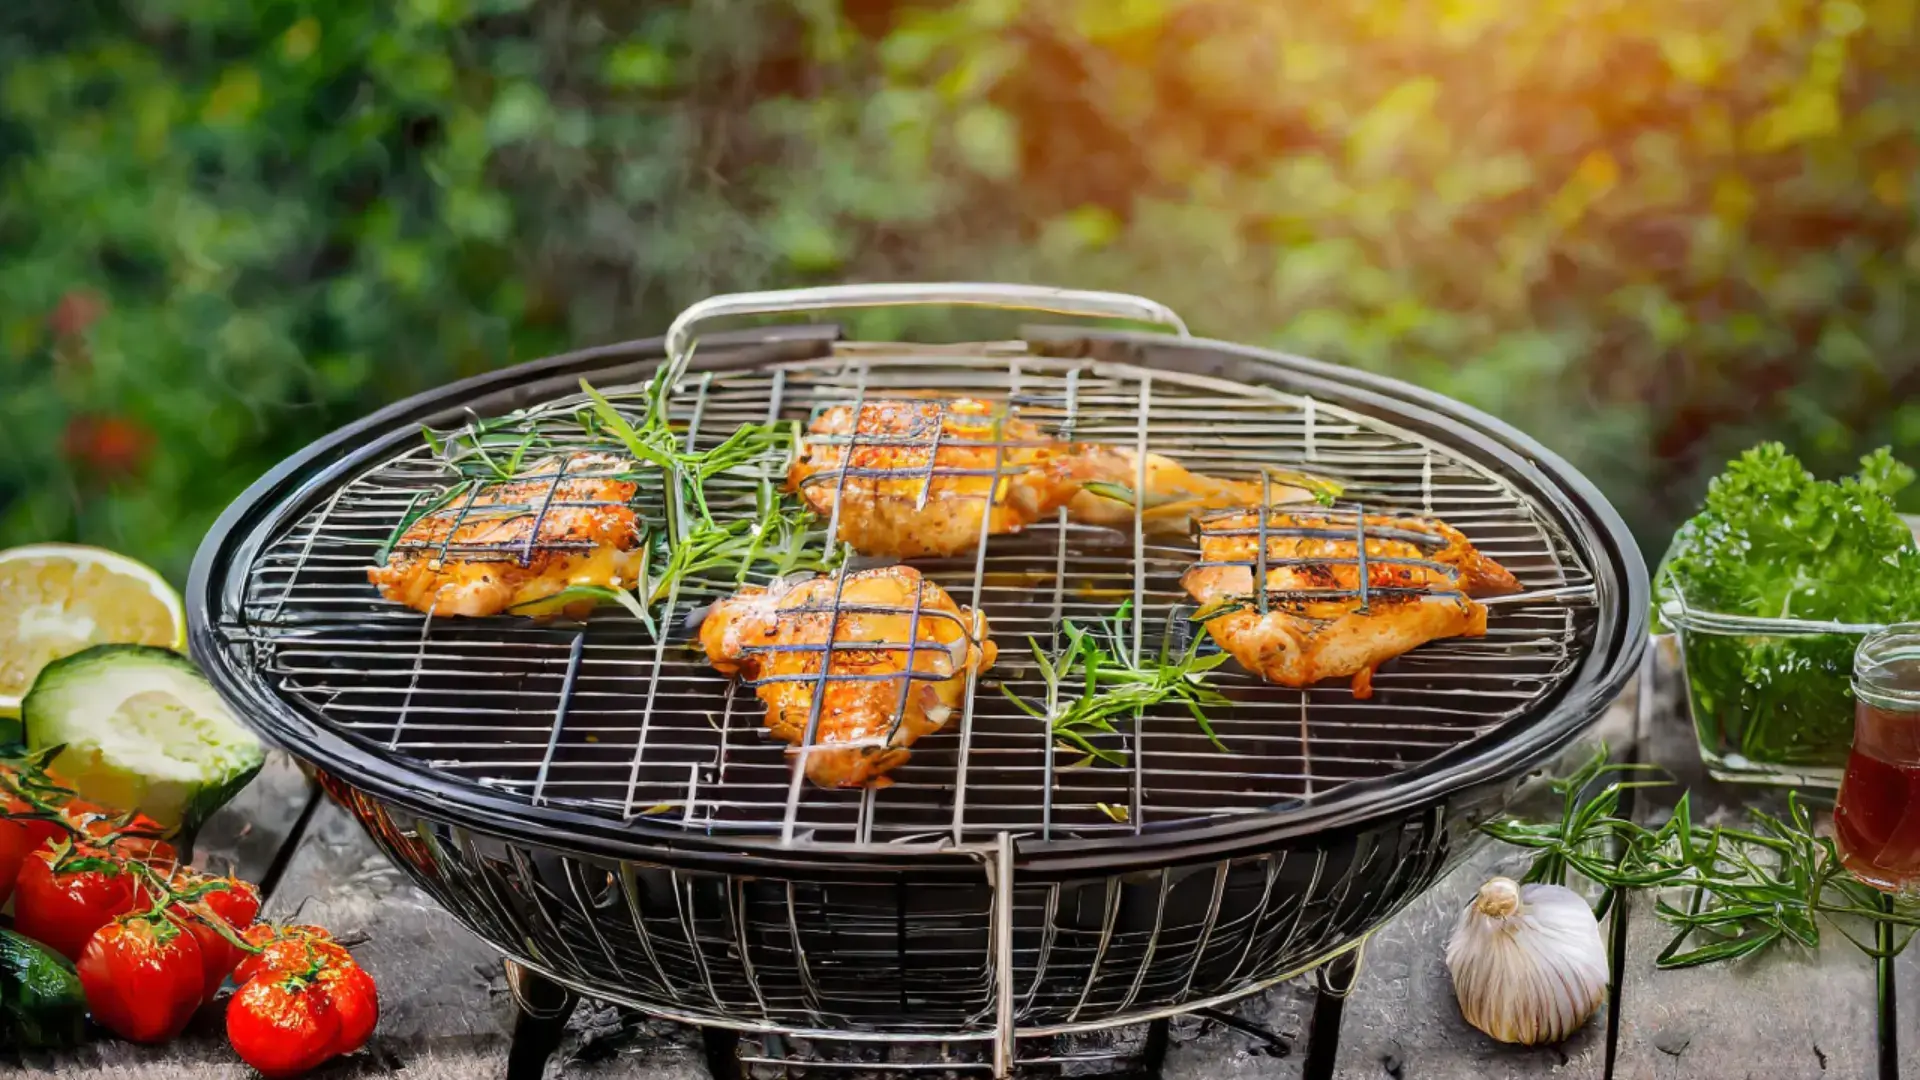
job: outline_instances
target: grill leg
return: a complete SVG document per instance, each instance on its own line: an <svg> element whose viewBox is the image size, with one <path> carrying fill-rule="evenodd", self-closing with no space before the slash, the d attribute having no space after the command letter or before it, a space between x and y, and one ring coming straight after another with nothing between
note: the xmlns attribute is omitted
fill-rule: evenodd
<svg viewBox="0 0 1920 1080"><path fill-rule="evenodd" d="M1159 1019L1150 1023L1139 1059L1130 1071L1131 1075L1143 1077L1158 1078L1161 1074L1169 1044L1169 1019Z"/></svg>
<svg viewBox="0 0 1920 1080"><path fill-rule="evenodd" d="M1307 1046L1301 1080L1331 1080L1334 1074L1345 999L1356 984L1362 960L1363 946L1336 957L1319 969L1314 1006L1307 1035Z"/></svg>
<svg viewBox="0 0 1920 1080"><path fill-rule="evenodd" d="M508 960L505 964L508 986L517 1008L507 1067L507 1080L541 1080L548 1060L559 1045L577 1002L574 992Z"/></svg>

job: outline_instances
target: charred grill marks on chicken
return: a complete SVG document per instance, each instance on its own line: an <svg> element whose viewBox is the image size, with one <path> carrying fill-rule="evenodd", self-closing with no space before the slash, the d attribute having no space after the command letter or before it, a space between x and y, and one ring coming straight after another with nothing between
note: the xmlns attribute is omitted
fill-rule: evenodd
<svg viewBox="0 0 1920 1080"><path fill-rule="evenodd" d="M1203 606L1197 615L1213 638L1245 668L1280 685L1303 687L1327 678L1351 676L1356 697L1370 696L1372 672L1382 663L1433 639L1485 635L1487 610L1472 597L1516 592L1520 585L1506 569L1482 554L1456 529L1432 518L1370 514L1357 510L1290 511L1271 509L1212 513L1197 523L1202 558L1182 576L1182 586Z"/></svg>

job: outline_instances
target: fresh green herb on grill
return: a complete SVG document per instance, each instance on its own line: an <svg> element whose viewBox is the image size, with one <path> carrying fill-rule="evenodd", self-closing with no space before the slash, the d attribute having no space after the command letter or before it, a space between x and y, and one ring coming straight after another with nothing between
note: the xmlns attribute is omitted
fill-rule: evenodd
<svg viewBox="0 0 1920 1080"><path fill-rule="evenodd" d="M682 582L703 577L725 577L738 586L758 567L776 576L800 570L827 570L839 564L843 552L827 551L823 533L809 527L813 519L804 509L776 492L766 477L774 470L783 471L800 435L795 423L742 424L718 445L698 452L682 448L683 436L673 431L667 417L663 368L646 389L647 406L641 424L635 425L583 378L580 384L592 405L581 417L589 433L605 432L617 438L635 458L660 468L670 480L664 501L665 529L648 528L648 566L641 589L646 607L677 596ZM715 520L706 501L706 484L715 477L759 462L763 468L756 490L756 517L722 523Z"/></svg>
<svg viewBox="0 0 1920 1080"><path fill-rule="evenodd" d="M643 422L636 427L610 401L582 378L580 385L592 405L580 415L588 434L604 432L613 436L638 460L656 466L675 480L674 496L666 500L671 527L679 502L690 498L703 522L713 522L703 490L708 480L727 472L759 462L775 465L768 455L781 454L777 463L783 472L790 454L799 441L799 426L791 421L741 424L719 445L698 452L682 449L683 435L672 430L664 408L663 375L657 375L646 391L648 405Z"/></svg>
<svg viewBox="0 0 1920 1080"><path fill-rule="evenodd" d="M754 518L718 523L703 517L676 543L669 543L664 533L655 532L649 539L658 569L648 573L645 591L649 606L670 596L687 580L718 579L731 586L743 585L754 570L775 578L801 570L826 571L840 565L846 549L827 550L824 529L817 527L817 520L791 501L783 498L763 481L758 496L758 513Z"/></svg>
<svg viewBox="0 0 1920 1080"><path fill-rule="evenodd" d="M1225 752L1204 709L1228 704L1224 696L1205 683L1204 674L1226 662L1226 653L1197 654L1203 639L1189 634L1185 648L1176 650L1165 640L1158 655L1135 665L1123 640L1132 605L1128 600L1113 613L1084 628L1069 619L1062 624L1063 649L1050 655L1035 638L1029 639L1035 662L1048 689L1045 701L1039 704L1028 703L1003 684L1002 692L1026 713L1049 724L1053 735L1062 743L1108 764L1125 765L1126 754L1094 744L1093 737L1118 733L1113 722L1167 701L1185 705L1201 730L1216 747ZM1077 697L1070 689L1077 683Z"/></svg>
<svg viewBox="0 0 1920 1080"><path fill-rule="evenodd" d="M1552 785L1564 801L1560 820L1548 822L1496 821L1483 827L1494 838L1536 853L1523 881L1564 884L1569 870L1609 890L1600 911L1623 889L1661 889L1653 910L1677 932L1655 960L1659 968L1679 968L1738 958L1787 940L1817 949L1825 923L1875 957L1899 953L1920 925L1920 903L1889 899L1847 873L1831 840L1815 835L1812 818L1797 792L1789 795L1784 817L1750 809L1745 829L1695 822L1689 795L1682 794L1668 822L1652 829L1619 816L1619 803L1628 789L1663 786L1671 781L1621 779L1658 772L1654 767L1608 763L1604 749L1580 769ZM1890 929L1882 945L1873 931Z"/></svg>
<svg viewBox="0 0 1920 1080"><path fill-rule="evenodd" d="M644 390L644 419L636 426L604 395L582 378L580 385L590 404L575 415L588 437L608 436L617 441L641 468L611 475L609 479L640 480L675 477L680 494L690 500L703 519L712 521L703 486L717 476L761 462L773 471L783 472L799 436L798 425L791 421L741 424L717 446L701 450L684 449L685 433L674 431L664 406L664 373L657 374ZM545 463L547 454L568 450L537 428L538 418L518 413L476 421L448 435L423 426L422 435L435 456L468 478L485 482L506 482L526 478L523 467ZM667 499L669 516L674 513L676 499ZM648 475L645 465L661 471Z"/></svg>
<svg viewBox="0 0 1920 1080"><path fill-rule="evenodd" d="M508 482L523 478L522 468L530 451L559 449L523 413L475 421L459 431L443 435L422 425L422 436L435 456L464 476L483 482Z"/></svg>

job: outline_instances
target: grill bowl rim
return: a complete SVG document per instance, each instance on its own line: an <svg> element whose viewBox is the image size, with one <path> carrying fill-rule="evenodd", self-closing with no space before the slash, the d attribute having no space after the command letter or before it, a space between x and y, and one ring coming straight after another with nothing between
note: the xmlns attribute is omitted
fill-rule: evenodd
<svg viewBox="0 0 1920 1080"><path fill-rule="evenodd" d="M1076 341L1144 351L1140 366L1153 367L1155 351L1206 354L1285 379L1289 390L1373 412L1413 413L1482 460L1492 458L1551 507L1594 576L1599 614L1592 643L1560 688L1523 716L1507 721L1501 738L1474 738L1404 772L1346 784L1324 802L1112 837L1016 842L1022 873L1080 874L1123 872L1261 851L1304 836L1356 828L1421 812L1465 791L1514 779L1550 760L1602 714L1638 669L1650 637L1650 576L1623 520L1595 486L1560 457L1503 420L1410 383L1299 356L1219 340L1077 327L1028 327L1022 337L1033 343ZM241 583L263 546L319 492L330 489L404 433L473 402L563 377L629 368L642 375L666 359L663 336L567 352L460 380L404 399L324 436L277 465L237 497L219 517L195 555L186 592L190 654L244 721L296 757L370 795L511 840L595 856L714 868L817 869L824 861L876 869L901 869L976 858L993 843L935 846L806 842L782 846L777 837L706 834L636 818L623 822L457 781L398 755L383 757L304 715L237 659L213 612L238 610ZM706 335L702 359L731 369L807 357L840 337L837 325L826 323ZM1171 366L1204 374L1199 362Z"/></svg>

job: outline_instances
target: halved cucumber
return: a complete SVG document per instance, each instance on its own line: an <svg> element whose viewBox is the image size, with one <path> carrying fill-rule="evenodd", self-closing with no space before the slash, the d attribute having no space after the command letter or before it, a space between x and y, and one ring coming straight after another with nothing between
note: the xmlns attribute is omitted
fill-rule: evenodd
<svg viewBox="0 0 1920 1080"><path fill-rule="evenodd" d="M102 645L56 661L42 670L21 706L28 748L65 747L48 766L84 799L115 810L139 810L166 828L191 834L203 820L245 786L263 765L264 751L257 737L241 726L190 660L169 650L138 645Z"/></svg>

